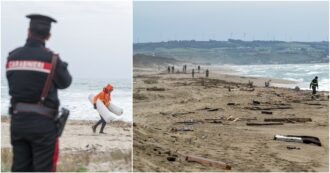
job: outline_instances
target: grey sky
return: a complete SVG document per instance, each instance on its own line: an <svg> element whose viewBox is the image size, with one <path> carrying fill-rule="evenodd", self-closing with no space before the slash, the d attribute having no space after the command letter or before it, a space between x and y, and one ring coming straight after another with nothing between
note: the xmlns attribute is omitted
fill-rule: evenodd
<svg viewBox="0 0 330 173"><path fill-rule="evenodd" d="M60 54L61 58L69 63L69 69L74 77L91 78L105 78L109 79L118 78L131 78L132 66L132 2L127 1L107 2L44 2L33 1L29 2L1 2L1 45L2 75L6 71L3 67L9 51L24 44L26 39L29 20L24 16L31 13L38 13L51 16L58 20L58 23L52 25L52 36L45 46Z"/></svg>
<svg viewBox="0 0 330 173"><path fill-rule="evenodd" d="M232 2L134 2L133 8L134 12L133 18L134 24L134 42L153 42L173 40L207 40L211 39L218 40L227 40L228 38L248 40L273 40L298 41L323 41L328 40L329 22L329 6L328 2L283 2L279 1L275 2L243 2L236 1Z"/></svg>

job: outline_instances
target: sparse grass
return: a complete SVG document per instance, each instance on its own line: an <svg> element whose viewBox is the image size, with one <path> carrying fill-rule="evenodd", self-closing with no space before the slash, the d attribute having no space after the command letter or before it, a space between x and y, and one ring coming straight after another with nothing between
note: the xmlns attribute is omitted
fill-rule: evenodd
<svg viewBox="0 0 330 173"><path fill-rule="evenodd" d="M87 168L86 168L83 166L79 166L77 170L75 171L78 172L87 172L88 171Z"/></svg>
<svg viewBox="0 0 330 173"><path fill-rule="evenodd" d="M1 165L1 172L10 172L10 168L12 167L2 162Z"/></svg>

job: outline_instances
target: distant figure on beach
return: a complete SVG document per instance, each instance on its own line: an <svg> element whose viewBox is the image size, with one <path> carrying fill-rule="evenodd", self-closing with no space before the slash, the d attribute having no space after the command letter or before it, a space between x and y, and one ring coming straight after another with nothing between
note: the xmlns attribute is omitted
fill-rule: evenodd
<svg viewBox="0 0 330 173"><path fill-rule="evenodd" d="M270 84L271 80L269 80L265 82L265 87L270 87Z"/></svg>
<svg viewBox="0 0 330 173"><path fill-rule="evenodd" d="M167 71L168 69L168 73L170 73L171 69L170 70L170 66L168 66Z"/></svg>
<svg viewBox="0 0 330 173"><path fill-rule="evenodd" d="M56 171L56 167L59 150L59 139L58 123L54 121L57 119L59 106L58 89L64 89L71 86L72 78L67 68L68 64L60 59L58 54L54 53L45 46L51 35L51 23L56 23L56 20L47 16L36 14L26 15L30 20L28 31L28 37L24 46L22 46L10 52L7 60L6 69L6 74L9 88L10 102L9 115L11 116L10 127L10 133L13 155L13 161L11 169L12 172L52 172Z"/></svg>
<svg viewBox="0 0 330 173"><path fill-rule="evenodd" d="M113 86L109 84L107 86L103 88L103 89L100 93L95 96L93 100L94 108L94 109L98 108L96 106L96 102L99 98L101 100L106 107L108 107L110 103L111 99L111 93L113 90ZM100 114L101 119L93 126L92 127L93 132L95 133L98 126L98 125L102 124L101 128L99 133L101 134L105 134L104 131L105 125L106 127L106 122Z"/></svg>
<svg viewBox="0 0 330 173"><path fill-rule="evenodd" d="M311 87L313 91L312 92L313 95L317 94L316 93L316 88L318 88L318 78L316 75L315 78L311 81L310 85L310 89Z"/></svg>
<svg viewBox="0 0 330 173"><path fill-rule="evenodd" d="M209 70L207 68L206 70L206 78L208 78L209 74Z"/></svg>
<svg viewBox="0 0 330 173"><path fill-rule="evenodd" d="M198 73L200 73L200 66L198 66Z"/></svg>
<svg viewBox="0 0 330 173"><path fill-rule="evenodd" d="M194 73L195 73L193 68L192 71L192 78L194 78Z"/></svg>
<svg viewBox="0 0 330 173"><path fill-rule="evenodd" d="M172 73L174 73L174 66L172 66Z"/></svg>
<svg viewBox="0 0 330 173"><path fill-rule="evenodd" d="M187 69L187 65L185 63L184 68L184 73L186 73Z"/></svg>

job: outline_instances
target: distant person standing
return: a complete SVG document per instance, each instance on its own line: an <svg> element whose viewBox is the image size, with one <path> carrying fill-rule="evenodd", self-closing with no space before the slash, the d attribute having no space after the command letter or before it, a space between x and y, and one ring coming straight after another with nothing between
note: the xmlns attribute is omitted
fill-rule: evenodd
<svg viewBox="0 0 330 173"><path fill-rule="evenodd" d="M200 66L198 66L198 73L200 73Z"/></svg>
<svg viewBox="0 0 330 173"><path fill-rule="evenodd" d="M316 75L315 78L311 81L310 85L310 89L311 87L313 91L312 92L313 95L317 94L316 93L316 88L318 88L318 78Z"/></svg>
<svg viewBox="0 0 330 173"><path fill-rule="evenodd" d="M172 73L174 73L174 66L172 66Z"/></svg>
<svg viewBox="0 0 330 173"><path fill-rule="evenodd" d="M209 76L209 71L210 70L206 69L206 78L210 77Z"/></svg>
<svg viewBox="0 0 330 173"><path fill-rule="evenodd" d="M192 69L192 78L194 78L194 73L195 73L194 69Z"/></svg>
<svg viewBox="0 0 330 173"><path fill-rule="evenodd" d="M184 73L186 73L187 69L187 65L185 63L184 68Z"/></svg>
<svg viewBox="0 0 330 173"><path fill-rule="evenodd" d="M167 69L168 73L172 72L171 71L170 67L169 65Z"/></svg>

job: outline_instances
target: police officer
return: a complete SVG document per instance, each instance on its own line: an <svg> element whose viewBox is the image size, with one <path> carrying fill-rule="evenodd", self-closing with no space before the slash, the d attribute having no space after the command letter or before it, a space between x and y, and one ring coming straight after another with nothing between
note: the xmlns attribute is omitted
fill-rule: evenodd
<svg viewBox="0 0 330 173"><path fill-rule="evenodd" d="M58 97L57 90L67 88L71 84L72 78L67 69L68 64L64 62L55 54L50 50L45 47L45 43L51 36L50 31L52 22L56 23L56 20L47 16L35 14L25 16L30 19L27 41L24 46L18 48L10 52L7 59L6 72L9 88L9 95L11 96L9 112L11 116L11 143L13 147L13 157L12 172L51 172L56 170L56 163L58 156L58 139L57 130L54 119L57 114L60 103ZM42 92L49 74L53 74L53 77L49 84L49 89L45 98L41 99ZM56 66L52 65L52 59L57 56L57 61Z"/></svg>
<svg viewBox="0 0 330 173"><path fill-rule="evenodd" d="M310 89L311 87L313 91L312 92L313 95L317 94L316 93L316 88L318 88L318 78L316 75L315 78L311 81L310 85Z"/></svg>

